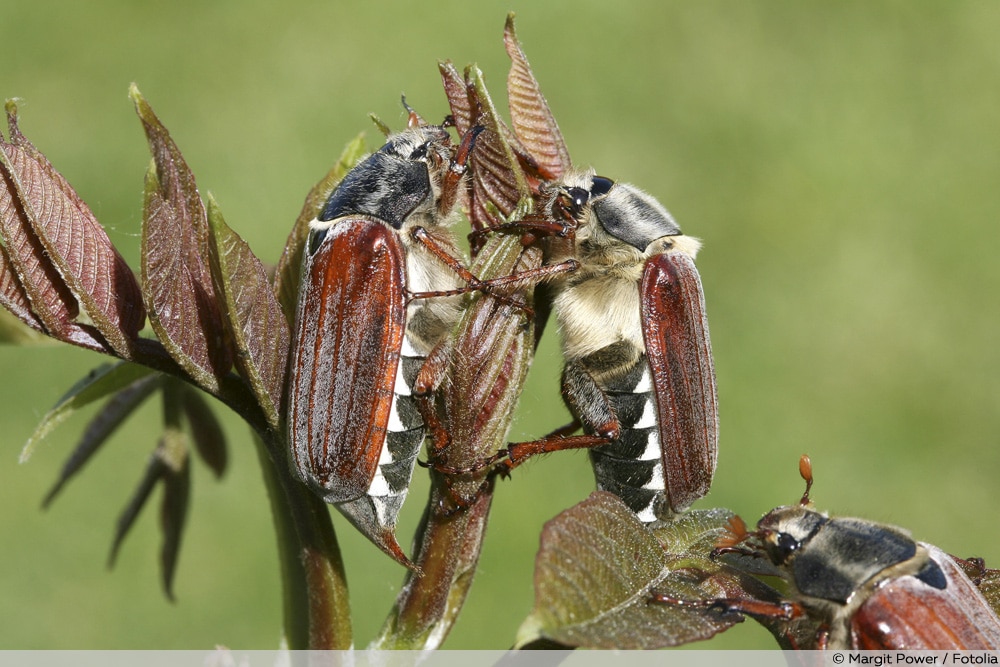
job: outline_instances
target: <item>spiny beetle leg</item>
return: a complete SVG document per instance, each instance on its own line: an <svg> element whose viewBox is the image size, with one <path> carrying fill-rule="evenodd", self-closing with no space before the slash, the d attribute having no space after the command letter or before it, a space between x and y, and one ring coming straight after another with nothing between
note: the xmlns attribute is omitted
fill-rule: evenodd
<svg viewBox="0 0 1000 667"><path fill-rule="evenodd" d="M529 459L538 455L573 449L587 449L607 444L609 439L599 435L582 435L566 437L559 435L545 437L534 441L509 444L505 452L507 457L497 463L503 474L508 473Z"/></svg>
<svg viewBox="0 0 1000 667"><path fill-rule="evenodd" d="M594 434L607 442L617 439L621 432L621 425L608 397L595 380L593 376L581 360L574 360L566 363L562 376L562 394L574 417Z"/></svg>
<svg viewBox="0 0 1000 667"><path fill-rule="evenodd" d="M507 295L495 293L495 289L513 289L538 283L560 274L576 270L580 264L574 260L568 260L555 264L547 265L488 280L482 280L477 277L422 227L415 227L412 231L412 236L463 280L467 283L466 287L448 290L421 292L410 292L409 299L416 299L449 296L476 291L487 292L504 303L523 310L530 319L534 317L534 311L521 301Z"/></svg>
<svg viewBox="0 0 1000 667"><path fill-rule="evenodd" d="M423 467L430 468L446 476L470 475L486 469L490 469L490 475L507 477L511 471L535 455L570 449L588 448L604 444L608 441L600 436L570 435L581 427L578 421L574 421L535 441L516 443L509 443L508 447L465 467L450 466L433 458L426 462L417 462Z"/></svg>
<svg viewBox="0 0 1000 667"><path fill-rule="evenodd" d="M470 475L485 469L490 468L509 455L507 450L502 450L471 465L466 467L456 467L450 466L438 460L430 460L426 462L418 462L423 467L430 468L449 478L457 476Z"/></svg>
<svg viewBox="0 0 1000 667"><path fill-rule="evenodd" d="M553 236L561 238L567 238L573 229L571 225L540 214L531 214L520 220L470 232L469 236L470 244L474 247L480 247L484 242L484 238L493 233L509 233L526 234L533 237L527 240L532 243L538 236Z"/></svg>
<svg viewBox="0 0 1000 667"><path fill-rule="evenodd" d="M466 171L466 165L470 154L474 147L476 139L485 128L481 126L474 126L467 131L462 138L461 143L442 180L441 191L437 207L440 214L444 215L451 211L455 204L459 194L461 180Z"/></svg>
<svg viewBox="0 0 1000 667"><path fill-rule="evenodd" d="M454 347L453 339L446 337L433 348L424 361L414 382L412 390L417 395L429 395L441 386L447 374L449 361Z"/></svg>
<svg viewBox="0 0 1000 667"><path fill-rule="evenodd" d="M511 290L530 286L549 279L560 274L574 271L579 267L579 263L575 260L570 259L565 261L522 271L505 276L486 280L481 280L458 263L454 265L448 264L467 282L469 286L447 290L415 292L409 294L409 299L418 299L451 296L477 291L485 292L507 304L529 312L532 310L522 303L504 295L495 293L495 289L502 288Z"/></svg>
<svg viewBox="0 0 1000 667"><path fill-rule="evenodd" d="M494 287L516 288L525 287L542 282L560 274L572 272L578 269L580 265L578 261L573 259L569 259L555 264L549 264L485 281L481 281L479 284L486 287Z"/></svg>
<svg viewBox="0 0 1000 667"><path fill-rule="evenodd" d="M736 622L742 622L745 617L740 611L730 608L726 600L687 600L673 597L663 593L651 591L647 598L647 604L661 604L695 610L702 610L708 612L717 612L722 620L730 620Z"/></svg>
<svg viewBox="0 0 1000 667"><path fill-rule="evenodd" d="M480 283L479 279L475 276L456 258L452 254L450 250L442 246L434 237L429 234L425 228L419 226L414 228L411 233L414 239L419 242L439 259L442 263L451 268L453 272L469 284L470 289L476 289Z"/></svg>
<svg viewBox="0 0 1000 667"><path fill-rule="evenodd" d="M649 593L648 602L656 603L695 609L696 608L718 611L725 617L730 617L734 614L747 615L755 618L785 620L793 620L805 616L805 609L797 603L788 601L776 602L769 602L760 600L723 598L704 600L684 600L653 591Z"/></svg>
<svg viewBox="0 0 1000 667"><path fill-rule="evenodd" d="M527 320L533 320L536 312L521 299L515 296L496 293L495 289L513 290L526 287L540 283L560 274L574 271L579 267L579 263L575 260L570 259L565 261L522 271L505 276L487 280L481 280L474 278L467 288L460 288L443 292L425 292L411 293L410 298L426 298L438 296L448 296L475 291L481 291L490 295L505 304L523 311Z"/></svg>
<svg viewBox="0 0 1000 667"><path fill-rule="evenodd" d="M454 470L451 474L461 474L493 466L491 474L507 476L510 472L533 456L571 449L588 449L608 444L619 436L620 425L605 395L599 389L591 376L579 362L572 362L567 365L563 375L563 393L576 415L573 422L537 440L517 443L510 443L506 449L488 458L468 469ZM591 434L573 436L569 435L582 424L589 428Z"/></svg>

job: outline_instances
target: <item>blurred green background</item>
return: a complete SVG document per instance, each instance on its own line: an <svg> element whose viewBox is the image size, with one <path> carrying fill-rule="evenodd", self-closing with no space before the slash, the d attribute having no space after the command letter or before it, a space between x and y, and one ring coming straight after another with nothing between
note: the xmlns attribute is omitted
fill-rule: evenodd
<svg viewBox="0 0 1000 667"><path fill-rule="evenodd" d="M577 164L642 186L662 200L687 232L706 241L699 260L711 322L721 405L721 450L715 487L699 507L726 506L751 519L802 494L795 463L803 451L813 455L818 507L898 524L951 552L1000 564L997 512L1000 501L1000 261L1000 4L976 2L583 2L260 2L38 2L4 2L0 39L0 97L21 97L21 128L79 190L131 264L137 267L142 180L149 157L126 91L134 80L179 142L204 191L213 191L230 223L266 262L275 262L306 192L359 130L380 141L365 115L373 111L396 128L403 124L399 93L430 120L446 114L436 60L479 61L501 107L508 63L500 37L507 10L517 10L519 34ZM67 346L0 349L0 648L274 648L280 635L279 583L269 510L247 428L227 414L232 467L221 483L198 465L173 605L160 594L156 498L126 542L114 573L104 569L115 519L135 486L157 436L158 406L144 408L45 514L38 507L85 420L79 416L49 438L26 465L16 463L20 449L38 420L70 384L103 359ZM505 648L532 605L532 561L542 523L590 493L593 483L585 453L552 455L523 467L498 491L478 578L447 648ZM387 611L404 573L337 518L356 614L356 645L367 645ZM512 438L535 437L567 421L558 396L558 347L551 335L534 367ZM703 647L772 647L766 633L748 622ZM407 542L427 490L420 472L400 530Z"/></svg>

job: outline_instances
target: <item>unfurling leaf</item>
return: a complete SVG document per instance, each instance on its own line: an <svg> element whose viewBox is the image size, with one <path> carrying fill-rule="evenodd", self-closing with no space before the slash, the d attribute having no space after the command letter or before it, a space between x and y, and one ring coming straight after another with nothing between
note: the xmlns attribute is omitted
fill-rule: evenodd
<svg viewBox="0 0 1000 667"><path fill-rule="evenodd" d="M183 526L186 518L190 486L190 474L187 454L182 441L179 445L182 450L178 451L178 442L183 440L182 434L175 432L164 435L157 448L151 456L139 485L117 521L115 534L108 562L108 567L113 567L121 545L157 483L162 481L164 486L160 517L163 542L161 549L162 580L167 597L173 599L172 584L180 546Z"/></svg>
<svg viewBox="0 0 1000 667"><path fill-rule="evenodd" d="M164 412L164 430L155 450L148 461L140 483L118 520L108 565L113 565L121 544L157 483L162 481L164 492L161 507L161 528L163 535L161 554L163 584L167 596L173 600L172 585L190 494L190 468L187 441L181 427L185 416L194 435L197 450L218 478L226 467L225 441L219 424L199 391L180 380L131 363L120 363L99 368L74 386L47 415L26 447L23 457L27 457L34 445L60 422L78 409L108 395L114 394L88 424L79 442L63 466L57 481L44 500L43 506L47 506L61 490L86 464L115 430L156 390L162 391Z"/></svg>
<svg viewBox="0 0 1000 667"><path fill-rule="evenodd" d="M302 261L302 252L309 230L309 223L317 217L329 196L347 173L365 154L364 134L362 132L346 145L333 168L308 193L300 213L286 242L284 250L277 266L274 289L290 327L294 324Z"/></svg>
<svg viewBox="0 0 1000 667"><path fill-rule="evenodd" d="M9 237L13 233L10 221L17 219L17 213L13 207L13 200L8 194L13 190L4 170L0 167L0 240L4 241L0 245L0 304L12 315L32 330L44 333L45 327L32 310L30 300L15 273L14 265L8 255L6 244Z"/></svg>
<svg viewBox="0 0 1000 667"><path fill-rule="evenodd" d="M162 482L164 490L160 510L160 521L163 540L161 551L162 579L165 593L169 599L174 600L172 585L190 497L190 470L188 449L186 439L181 429L182 387L174 379L163 383L164 431L148 462L140 483L118 520L108 563L110 567L114 565L119 549L157 483Z"/></svg>
<svg viewBox="0 0 1000 667"><path fill-rule="evenodd" d="M157 483L165 473L165 465L155 453L148 460L146 468L138 486L118 519L111 549L108 560L108 568L113 567L122 542L134 523L149 496Z"/></svg>
<svg viewBox="0 0 1000 667"><path fill-rule="evenodd" d="M147 137L153 159L146 178L142 241L142 275L147 308L152 328L172 358L202 387L212 393L218 393L220 379L227 373L232 364L209 266L209 233L206 213L192 173L169 133L133 84L130 92Z"/></svg>
<svg viewBox="0 0 1000 667"><path fill-rule="evenodd" d="M507 18L504 33L504 42L512 64L508 76L508 95L513 130L518 139L536 161L541 175L547 180L559 178L571 165L569 154L557 124L535 78L515 33L513 12Z"/></svg>
<svg viewBox="0 0 1000 667"><path fill-rule="evenodd" d="M228 227L214 199L210 195L208 203L208 216L210 231L210 258L212 277L229 338L235 349L235 363L241 375L249 384L271 427L277 430L279 423L289 342L289 325L276 299L266 272L260 262L243 239Z"/></svg>
<svg viewBox="0 0 1000 667"><path fill-rule="evenodd" d="M57 481L43 501L43 507L47 507L63 487L89 460L112 434L159 386L163 377L159 374L143 376L117 392L88 424L76 447L64 464Z"/></svg>
<svg viewBox="0 0 1000 667"><path fill-rule="evenodd" d="M106 364L92 371L84 378L75 384L44 417L22 450L20 461L25 462L31 455L38 443L58 425L77 410L93 402L104 398L131 385L135 382L155 372L151 369L125 362L113 364Z"/></svg>
<svg viewBox="0 0 1000 667"><path fill-rule="evenodd" d="M200 392L186 385L179 385L177 390L181 392L181 405L188 422L195 448L202 460L213 472L218 479L226 471L228 457L225 437L217 417Z"/></svg>
<svg viewBox="0 0 1000 667"><path fill-rule="evenodd" d="M500 119L487 90L480 69L471 66L465 69L464 90L458 86L458 75L451 63L442 63L439 67L453 116L458 118L467 113L473 113L472 124L483 128L476 139L476 145L469 158L469 169L472 175L470 192L469 217L474 229L479 230L504 224L523 201L530 200L531 191L510 142L514 137Z"/></svg>
<svg viewBox="0 0 1000 667"><path fill-rule="evenodd" d="M466 82L451 61L441 61L439 65L439 70L455 127L460 135L464 135L472 126L474 113L470 100Z"/></svg>
<svg viewBox="0 0 1000 667"><path fill-rule="evenodd" d="M693 511L679 517L663 529L653 531L639 521L617 496L597 491L586 500L551 520L543 530L535 571L535 608L519 630L517 646L531 645L542 639L568 646L610 649L645 649L673 646L710 637L740 620L706 608L650 602L651 593L655 591L684 602L744 597L742 585L753 580L709 559L709 554L732 514L726 510Z"/></svg>
<svg viewBox="0 0 1000 667"><path fill-rule="evenodd" d="M174 461L168 463L163 479L164 489L160 512L160 520L163 542L161 548L161 573L164 590L169 599L174 600L173 582L190 500L190 486L191 482L189 458L186 449L177 453Z"/></svg>
<svg viewBox="0 0 1000 667"><path fill-rule="evenodd" d="M140 290L133 274L87 206L62 176L18 129L16 104L9 100L6 106L10 138L9 143L0 136L0 234L4 246L0 263L0 302L31 327L42 330L55 338L128 359L133 357L133 345L145 320Z"/></svg>

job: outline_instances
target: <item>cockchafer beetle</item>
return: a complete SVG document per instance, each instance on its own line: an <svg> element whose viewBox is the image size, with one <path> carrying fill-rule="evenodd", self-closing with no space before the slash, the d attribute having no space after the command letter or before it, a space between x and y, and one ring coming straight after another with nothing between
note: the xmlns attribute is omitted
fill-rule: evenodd
<svg viewBox="0 0 1000 667"><path fill-rule="evenodd" d="M511 14L503 34L512 65L508 83L516 151L536 188L541 213L505 226L562 237L550 246L549 262L570 257L579 262L579 268L550 284L554 310L562 332L565 364L561 391L575 422L537 441L509 444L500 471L512 469L534 454L573 448L589 448L598 488L615 493L645 522L654 522L683 510L708 492L717 461L718 417L714 369L700 277L693 260L701 243L685 235L659 201L636 187L573 169L560 133L541 94L516 35ZM582 425L585 435L570 436Z"/></svg>
<svg viewBox="0 0 1000 667"><path fill-rule="evenodd" d="M777 602L726 599L685 602L653 595L654 600L747 615L763 620L787 620L789 629L795 620L808 620L816 629L811 636L787 637L791 645L808 649L854 649L995 650L1000 648L1000 621L975 585L950 556L934 545L915 541L905 529L861 519L828 516L813 509L809 496L813 473L808 456L800 458L800 471L808 486L798 505L779 507L767 513L750 532L738 516L712 555L734 554L761 561L765 568L750 567L758 574L777 573L787 584L787 599Z"/></svg>
<svg viewBox="0 0 1000 667"><path fill-rule="evenodd" d="M564 437L565 429L537 441L511 444L506 464L510 469L535 453L582 447L588 447L599 489L616 493L645 523L660 520L683 510L708 492L716 465L718 423L715 378L701 281L693 260L701 243L683 234L669 213L651 196L637 188L586 172L571 172L547 187L553 219L564 219L575 236L573 256L581 266L554 284L554 310L562 332L565 363L562 379L562 394L576 421L569 429L582 425L586 435Z"/></svg>
<svg viewBox="0 0 1000 667"><path fill-rule="evenodd" d="M385 145L355 166L331 194L316 219L310 224L293 336L288 397L288 429L292 465L301 479L327 502L334 505L373 542L400 563L411 565L394 537L394 528L424 436L424 422L410 389L427 354L457 320L461 311L457 295L479 285L460 261L452 234L448 231L467 160L479 128L468 130L456 150L445 127L425 124L411 111L407 129L389 137Z"/></svg>

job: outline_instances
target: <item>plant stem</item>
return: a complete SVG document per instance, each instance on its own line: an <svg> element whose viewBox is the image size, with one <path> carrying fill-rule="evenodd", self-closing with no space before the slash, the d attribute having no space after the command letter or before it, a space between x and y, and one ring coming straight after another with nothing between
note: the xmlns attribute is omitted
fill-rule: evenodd
<svg viewBox="0 0 1000 667"><path fill-rule="evenodd" d="M271 502L282 573L284 605L284 629L289 648L293 650L345 650L352 646L352 634L348 592L343 563L327 505L291 476L280 447L283 438L275 437L272 431L269 443L258 440L258 453L265 482Z"/></svg>
<svg viewBox="0 0 1000 667"><path fill-rule="evenodd" d="M416 563L421 569L422 576L409 571L404 586L379 636L371 645L371 649L416 650L434 649L440 647L454 623L471 585L481 548L493 495L493 482L489 482L470 505L457 509L444 509L452 504L446 487L436 474L430 497L416 537L418 559Z"/></svg>

